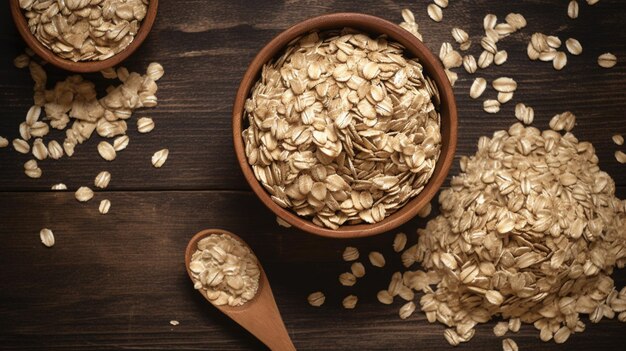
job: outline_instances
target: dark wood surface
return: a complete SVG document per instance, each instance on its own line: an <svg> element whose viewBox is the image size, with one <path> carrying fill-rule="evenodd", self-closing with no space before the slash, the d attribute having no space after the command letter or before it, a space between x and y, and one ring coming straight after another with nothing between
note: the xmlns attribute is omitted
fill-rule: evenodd
<svg viewBox="0 0 626 351"><path fill-rule="evenodd" d="M449 32L454 25L468 30L474 42L470 52L478 56L483 15L491 11L502 19L510 11L523 13L529 26L498 44L510 54L507 64L477 73L489 80L502 75L514 77L520 85L514 99L495 116L482 112L482 100L471 100L467 95L473 77L460 70L456 91L460 117L458 157L474 153L477 138L513 124L514 103L524 102L536 109L535 127L544 128L554 113L570 110L578 116L577 137L594 143L603 169L614 177L620 198L626 197L626 168L612 158L617 147L609 139L614 132L626 133L626 32L623 28L626 2L603 0L592 8L582 0L579 20L566 18L567 1L539 0L518 1L454 0L444 12L443 23L433 23L426 15L427 1L222 1L182 0L161 2L155 27L145 43L127 62L127 67L141 71L152 61L162 62L167 74L159 83L159 107L138 112L135 116L153 116L157 128L148 135L139 135L130 123L130 146L109 164L96 154L97 137L78 147L74 158L39 162L45 175L37 181L24 177L22 165L29 157L17 154L9 147L0 151L0 349L91 350L126 349L201 349L220 350L263 349L263 345L206 303L193 289L183 268L184 247L193 234L205 228L218 227L237 233L249 242L265 266L287 327L298 350L326 350L451 349L442 336L444 326L426 323L424 315L418 312L405 322L396 317L400 302L388 307L376 302L376 291L386 287L390 274L401 267L390 246L394 233L348 241L320 238L277 226L271 213L254 198L237 167L230 138L230 112L238 82L255 53L276 34L296 22L315 15L341 11L359 11L399 22L402 7L414 10L426 43L437 52L441 41L453 41ZM14 68L11 61L25 46L13 26L6 3L0 6L0 107L0 135L13 139L18 136L17 128L32 103L32 83L27 71ZM514 337L522 350L559 350L622 349L626 341L624 323L603 320L561 345L540 342L534 328L525 325ZM579 57L568 55L569 63L562 72L554 71L549 63L530 62L524 53L527 40L536 31L580 39L585 52ZM358 246L364 256L371 249L380 249L390 261L385 270L367 267L367 275L352 288L340 287L336 276L350 267L339 258L344 245ZM72 189L91 183L98 172L107 169L114 175L110 187L85 205L75 201L72 192L49 192L50 185L62 181ZM500 339L492 335L493 322L479 327L475 338L462 349L501 350ZM170 149L170 157L162 169L153 169L149 157L162 146ZM596 66L597 55L609 51L618 56L618 65L609 71ZM325 306L315 310L306 303L307 293L321 289L328 295ZM45 226L54 230L57 242L51 250L40 245L38 231ZM353 312L342 309L340 300L350 292L359 296L359 304ZM401 228L416 242L415 230L425 225L425 220L416 219ZM110 198L112 211L104 217L96 211L99 199ZM64 78L68 73L47 67L51 82ZM617 270L614 276L618 288L626 285L626 272ZM107 83L96 74L86 76L104 88ZM177 327L169 325L170 320L181 321ZM459 173L457 161L450 174ZM495 97L492 89L484 97Z"/></svg>

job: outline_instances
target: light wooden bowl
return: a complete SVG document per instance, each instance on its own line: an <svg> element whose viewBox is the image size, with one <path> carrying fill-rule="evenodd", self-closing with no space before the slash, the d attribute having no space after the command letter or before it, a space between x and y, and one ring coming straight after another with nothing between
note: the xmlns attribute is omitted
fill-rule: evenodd
<svg viewBox="0 0 626 351"><path fill-rule="evenodd" d="M424 44L407 31L397 25L377 17L355 13L336 13L308 19L295 25L281 33L268 43L256 56L245 73L236 95L233 110L233 136L236 155L246 180L263 204L278 216L299 229L317 235L335 238L349 238L369 236L392 230L416 216L419 211L431 201L443 183L452 164L457 142L457 110L452 88L440 62ZM380 222L372 224L344 225L336 230L318 226L311 221L277 205L255 177L246 157L242 132L244 128L244 104L260 75L263 65L276 57L290 41L313 30L341 29L345 27L353 28L376 36L384 34L390 39L403 45L411 56L416 57L423 66L426 74L434 81L440 93L440 106L442 143L440 156L436 164L433 175L423 190L403 207Z"/></svg>
<svg viewBox="0 0 626 351"><path fill-rule="evenodd" d="M117 65L128 57L140 46L147 36L152 27L156 17L158 5L158 0L150 0L146 14L134 39L127 47L120 52L105 60L93 61L80 61L76 62L66 59L60 57L42 44L30 31L28 27L28 23L19 5L19 0L10 0L11 11L13 19L20 34L30 48L39 56L44 60L60 68L70 71L83 73L88 72L96 72Z"/></svg>

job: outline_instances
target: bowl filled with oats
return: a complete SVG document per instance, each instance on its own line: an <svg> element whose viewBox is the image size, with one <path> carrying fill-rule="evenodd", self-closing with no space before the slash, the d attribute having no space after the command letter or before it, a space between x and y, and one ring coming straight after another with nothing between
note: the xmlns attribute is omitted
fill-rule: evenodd
<svg viewBox="0 0 626 351"><path fill-rule="evenodd" d="M278 35L262 49L252 62L240 83L233 109L233 135L236 154L246 180L260 200L281 219L306 232L329 237L345 238L375 235L400 226L427 206L445 179L452 162L456 145L457 111L452 89L441 64L423 43L411 33L392 23L374 16L352 13L338 13L313 18L297 24Z"/></svg>
<svg viewBox="0 0 626 351"><path fill-rule="evenodd" d="M94 72L115 66L124 60L138 48L148 35L156 18L158 0L10 0L12 16L20 34L31 49L44 60L60 68L75 72Z"/></svg>

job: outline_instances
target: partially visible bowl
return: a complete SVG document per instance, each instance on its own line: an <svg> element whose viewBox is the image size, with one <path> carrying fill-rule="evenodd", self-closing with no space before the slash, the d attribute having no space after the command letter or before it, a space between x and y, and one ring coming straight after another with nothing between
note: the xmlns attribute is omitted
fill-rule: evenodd
<svg viewBox="0 0 626 351"><path fill-rule="evenodd" d="M416 216L419 211L431 201L443 183L452 164L457 141L457 112L455 99L450 83L440 62L423 43L410 33L397 25L377 17L355 13L337 13L312 18L299 23L281 33L268 43L256 56L245 73L236 95L233 110L233 131L234 145L239 164L248 183L264 205L281 218L295 227L307 232L322 236L336 238L349 238L370 236L392 230ZM432 176L423 190L403 207L380 222L372 224L343 225L335 230L318 226L308 219L277 205L256 178L245 154L245 147L242 135L244 127L244 106L252 88L259 78L263 65L275 58L295 38L314 30L340 29L345 27L353 28L375 36L385 34L390 39L403 45L410 55L417 58L424 68L424 73L434 81L440 94L441 136L442 140L441 151Z"/></svg>
<svg viewBox="0 0 626 351"><path fill-rule="evenodd" d="M30 32L27 21L19 4L19 0L10 0L11 13L19 33L31 49L44 60L60 68L70 71L82 73L89 72L95 72L115 66L127 58L140 46L147 36L152 27L156 17L158 5L158 0L150 0L147 9L146 15L142 21L138 31L132 42L128 46L118 53L107 59L95 61L80 61L76 62L62 58L46 47Z"/></svg>

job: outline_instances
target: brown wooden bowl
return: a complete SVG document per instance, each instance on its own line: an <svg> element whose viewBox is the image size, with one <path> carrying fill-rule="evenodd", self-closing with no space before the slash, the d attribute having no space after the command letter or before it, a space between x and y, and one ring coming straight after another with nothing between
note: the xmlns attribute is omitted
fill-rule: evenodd
<svg viewBox="0 0 626 351"><path fill-rule="evenodd" d="M11 11L13 19L20 34L30 48L40 57L44 60L60 68L70 71L83 73L90 72L96 72L117 65L131 55L141 44L146 38L152 27L156 17L158 5L158 0L150 0L148 6L146 15L141 23L138 31L132 42L124 49L120 52L105 60L93 61L80 61L76 62L62 58L46 47L30 32L27 21L19 5L19 0L10 0Z"/></svg>
<svg viewBox="0 0 626 351"><path fill-rule="evenodd" d="M246 180L265 206L290 224L304 231L321 236L336 238L349 238L370 236L394 229L411 219L425 206L431 201L444 181L453 161L457 140L457 110L452 88L440 62L425 45L410 33L397 25L377 17L355 13L336 13L308 19L293 26L281 33L268 43L256 56L245 73L236 95L233 110L233 133L235 152ZM344 225L336 230L318 226L311 221L277 205L255 177L246 157L242 135L244 118L244 104L260 75L263 65L276 57L290 41L313 30L341 29L345 27L353 28L377 36L385 33L390 39L403 45L410 54L419 59L427 74L435 83L440 93L441 132L442 136L441 154L436 164L433 175L423 190L403 207L380 222L372 224Z"/></svg>

